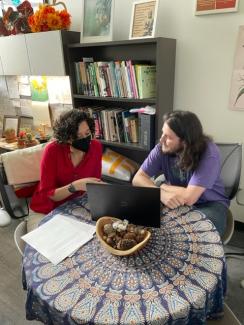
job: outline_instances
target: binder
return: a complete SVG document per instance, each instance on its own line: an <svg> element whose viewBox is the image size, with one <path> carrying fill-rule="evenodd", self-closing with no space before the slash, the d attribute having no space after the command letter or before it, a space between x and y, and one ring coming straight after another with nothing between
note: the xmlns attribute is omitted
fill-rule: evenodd
<svg viewBox="0 0 244 325"><path fill-rule="evenodd" d="M138 115L139 119L139 135L140 143L141 147L147 150L151 150L154 147L155 143L155 115L151 115L139 113Z"/></svg>

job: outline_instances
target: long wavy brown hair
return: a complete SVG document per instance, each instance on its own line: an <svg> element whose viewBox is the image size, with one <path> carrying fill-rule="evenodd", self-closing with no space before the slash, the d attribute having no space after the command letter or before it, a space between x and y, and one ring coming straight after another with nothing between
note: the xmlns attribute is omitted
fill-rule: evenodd
<svg viewBox="0 0 244 325"><path fill-rule="evenodd" d="M73 109L69 111L64 113L63 113L55 123L53 128L54 132L54 138L56 138L57 142L60 143L67 143L68 141L77 139L77 134L79 126L81 122L86 121L91 132L93 136L95 132L95 123L93 119L86 113L81 110L77 109Z"/></svg>
<svg viewBox="0 0 244 325"><path fill-rule="evenodd" d="M183 170L187 171L194 170L197 168L202 155L206 149L208 142L213 140L210 136L204 134L203 131L202 125L198 117L193 113L189 111L175 111L167 113L163 116L163 122L166 123L183 142L183 146L182 150L178 153L179 157L178 166Z"/></svg>

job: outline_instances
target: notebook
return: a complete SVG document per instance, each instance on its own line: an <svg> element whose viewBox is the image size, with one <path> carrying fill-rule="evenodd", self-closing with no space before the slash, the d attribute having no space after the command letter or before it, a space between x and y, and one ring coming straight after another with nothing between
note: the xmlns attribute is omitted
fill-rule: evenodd
<svg viewBox="0 0 244 325"><path fill-rule="evenodd" d="M144 226L153 227L160 227L160 188L138 187L129 185L107 184L90 184L87 184L88 202L91 214L93 220L97 220L103 216L109 216L116 217L120 219L126 219L131 223Z"/></svg>

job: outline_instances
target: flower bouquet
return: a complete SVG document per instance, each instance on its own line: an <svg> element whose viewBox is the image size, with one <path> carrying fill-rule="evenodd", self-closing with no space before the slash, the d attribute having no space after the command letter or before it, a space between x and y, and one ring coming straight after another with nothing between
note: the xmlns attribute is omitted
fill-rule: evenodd
<svg viewBox="0 0 244 325"><path fill-rule="evenodd" d="M59 1L56 5L56 0L54 0L52 5L46 4L40 5L38 10L32 15L28 18L28 22L32 32L36 32L49 31L54 30L67 29L70 27L71 21L71 17L66 8L65 4ZM62 4L64 8L63 10L57 10L53 7L57 5L58 4Z"/></svg>

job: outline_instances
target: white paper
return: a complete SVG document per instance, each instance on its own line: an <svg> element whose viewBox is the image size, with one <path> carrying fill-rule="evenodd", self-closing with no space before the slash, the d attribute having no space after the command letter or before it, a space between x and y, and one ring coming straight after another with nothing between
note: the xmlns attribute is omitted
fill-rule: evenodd
<svg viewBox="0 0 244 325"><path fill-rule="evenodd" d="M70 82L69 77L48 77L47 80L47 84L49 103L51 104L55 104L59 103L64 104L72 104L72 99L71 95Z"/></svg>
<svg viewBox="0 0 244 325"><path fill-rule="evenodd" d="M17 76L17 79L19 83L25 84L29 84L29 76Z"/></svg>
<svg viewBox="0 0 244 325"><path fill-rule="evenodd" d="M31 89L29 84L25 84L19 83L19 95L22 96L26 96L30 97L31 95Z"/></svg>
<svg viewBox="0 0 244 325"><path fill-rule="evenodd" d="M32 115L34 119L34 125L37 126L42 125L40 124L45 124L49 127L51 127L50 115L49 112L48 101L44 102L38 102L32 101Z"/></svg>
<svg viewBox="0 0 244 325"><path fill-rule="evenodd" d="M19 95L18 83L17 78L16 76L6 76L6 80L8 92L9 94L9 98L14 99L21 97Z"/></svg>
<svg viewBox="0 0 244 325"><path fill-rule="evenodd" d="M32 110L32 101L29 99L20 99L21 115L26 115L31 116L33 115Z"/></svg>
<svg viewBox="0 0 244 325"><path fill-rule="evenodd" d="M87 224L69 217L58 214L50 220L44 224L32 231L21 237L23 240L35 249L49 260L55 265L56 265L68 256L69 256L73 253L79 248L87 242L92 239L95 232L95 226Z"/></svg>

